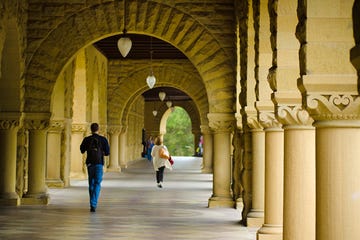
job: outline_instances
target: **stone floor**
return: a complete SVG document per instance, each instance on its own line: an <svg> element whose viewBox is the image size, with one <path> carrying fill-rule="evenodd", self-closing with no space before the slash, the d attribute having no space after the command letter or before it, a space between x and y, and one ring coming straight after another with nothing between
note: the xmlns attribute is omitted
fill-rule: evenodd
<svg viewBox="0 0 360 240"><path fill-rule="evenodd" d="M164 188L157 188L154 179L154 173L151 163L145 160L133 164L119 173L105 173L98 208L96 213L89 212L87 181L83 180L71 181L71 187L63 189L48 189L51 198L49 206L34 206L0 207L0 239L29 239L58 239L80 240L87 239L150 239L185 240L189 239L234 240L256 240L256 229L250 229L239 225L241 214L240 210L223 208L207 208L207 202L212 193L212 174L200 174L201 158L183 157L176 157L173 171L165 171Z"/></svg>

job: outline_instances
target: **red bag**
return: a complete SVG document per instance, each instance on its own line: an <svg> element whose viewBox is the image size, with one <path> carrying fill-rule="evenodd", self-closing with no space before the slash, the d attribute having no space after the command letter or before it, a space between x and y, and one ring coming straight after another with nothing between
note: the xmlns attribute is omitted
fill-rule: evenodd
<svg viewBox="0 0 360 240"><path fill-rule="evenodd" d="M169 160L170 164L173 165L174 163L174 161L171 157L171 155L168 160Z"/></svg>

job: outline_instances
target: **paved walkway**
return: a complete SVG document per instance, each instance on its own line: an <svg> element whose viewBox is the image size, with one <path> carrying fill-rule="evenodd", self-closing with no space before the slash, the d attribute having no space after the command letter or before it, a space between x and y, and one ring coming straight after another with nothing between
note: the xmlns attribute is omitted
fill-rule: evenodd
<svg viewBox="0 0 360 240"><path fill-rule="evenodd" d="M164 188L160 189L156 187L154 172L151 164L146 160L133 164L120 173L105 173L98 209L96 213L89 212L87 181L71 181L71 188L59 189L49 189L51 200L49 206L34 206L0 207L0 239L28 239L80 240L87 239L117 239L136 240L140 239L173 240L203 239L216 240L256 240L256 229L249 229L239 224L241 214L240 210L221 208L207 208L207 202L212 193L212 174L200 174L201 159L190 157L175 157L174 171L165 171Z"/></svg>

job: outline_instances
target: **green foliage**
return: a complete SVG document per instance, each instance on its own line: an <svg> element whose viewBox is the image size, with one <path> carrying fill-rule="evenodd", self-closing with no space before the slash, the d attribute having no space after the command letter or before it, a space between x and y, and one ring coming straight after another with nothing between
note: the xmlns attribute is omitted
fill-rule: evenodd
<svg viewBox="0 0 360 240"><path fill-rule="evenodd" d="M191 121L188 114L184 109L179 107L175 107L175 109L168 118L166 126L166 133L164 136L164 143L170 151L171 155L176 156L194 156L194 137L191 131L192 130Z"/></svg>

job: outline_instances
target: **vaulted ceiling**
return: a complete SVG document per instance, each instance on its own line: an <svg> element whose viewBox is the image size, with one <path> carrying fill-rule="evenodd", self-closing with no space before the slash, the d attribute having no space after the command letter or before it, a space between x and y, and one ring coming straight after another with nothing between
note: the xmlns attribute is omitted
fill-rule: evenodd
<svg viewBox="0 0 360 240"><path fill-rule="evenodd" d="M150 59L150 51L152 51L152 59L187 59L187 57L179 50L170 44L157 38L145 35L133 34L126 34L131 39L132 43L132 47L129 53L126 57L126 59ZM123 35L115 35L110 37L106 38L94 43L94 47L98 49L106 58L110 60L119 59L125 59L120 53L117 47L117 41ZM144 101L155 101L159 100L158 93L162 91L166 92L168 98L172 101L184 101L192 99L188 95L183 92L179 90L174 88L166 87L156 88L156 87L143 93Z"/></svg>

